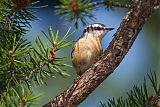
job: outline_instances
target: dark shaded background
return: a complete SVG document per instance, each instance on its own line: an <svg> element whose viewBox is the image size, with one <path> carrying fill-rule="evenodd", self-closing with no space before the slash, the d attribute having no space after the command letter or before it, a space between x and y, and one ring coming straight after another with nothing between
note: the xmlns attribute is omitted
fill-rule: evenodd
<svg viewBox="0 0 160 107"><path fill-rule="evenodd" d="M156 11L152 16L147 22L144 26L142 30L139 34L138 37L129 52L114 73L109 76L109 78L104 81L85 101L81 103L79 107L91 107L99 105L100 101L107 101L108 98L123 96L125 96L127 91L131 90L134 84L141 85L143 82L144 77L150 72L157 72L159 75L160 67L160 12ZM59 2L55 0L43 0L38 5L44 5L48 3L49 7L37 10L37 16L42 20L31 23L33 28L31 30L26 36L33 44L36 37L38 34L45 42L47 41L43 35L42 36L41 30L47 31L47 30L51 25L54 31L60 30L60 36L63 36L69 27L71 26L73 31L75 29L72 22L66 22L54 13L54 6L59 4ZM65 78L58 75L57 74L57 78L49 78L51 77L46 78L47 85L38 86L34 88L34 93L37 94L42 93L42 95L37 101L37 107L41 106L53 99L57 95L64 91L69 85L73 83L74 79L76 76L74 68L66 68L68 73L72 76ZM89 20L89 23L102 23L109 27L114 27L116 30L109 32L102 42L103 47L105 50L109 43L113 38L113 36L120 24L124 16L128 9L115 8L115 11L107 11L102 6L98 10L94 12L95 16L97 19L94 21ZM71 52L72 46L57 52L57 56L65 56L69 57L66 63L71 64L70 54ZM76 31L76 33L69 40L74 40L78 39L81 34L86 26L80 26ZM150 84L147 85L150 86Z"/></svg>

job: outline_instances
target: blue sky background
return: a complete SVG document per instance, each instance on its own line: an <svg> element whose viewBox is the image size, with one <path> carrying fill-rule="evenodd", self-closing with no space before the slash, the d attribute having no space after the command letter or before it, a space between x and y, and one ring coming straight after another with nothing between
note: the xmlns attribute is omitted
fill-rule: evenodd
<svg viewBox="0 0 160 107"><path fill-rule="evenodd" d="M86 100L79 105L79 107L91 107L96 106L100 104L100 101L105 101L109 98L115 97L116 98L120 96L125 96L127 91L131 90L131 89L135 84L139 85L143 83L144 76L145 76L151 71L158 71L159 59L159 47L156 51L154 48L156 46L153 41L149 38L150 33L147 32L147 25L145 25L141 32L139 34L131 49L130 50L116 70L92 93L89 96ZM73 31L75 29L72 23L67 23L62 19L60 19L60 16L55 15L53 6L49 6L49 7L41 9L37 11L37 16L41 19L40 21L36 21L31 23L32 25L31 31L26 35L26 38L34 44L34 41L38 34L43 40L45 44L46 40L44 36L42 35L41 30L48 32L47 31L47 30L51 25L54 31L59 30L60 30L60 35L63 36L67 30L71 25ZM46 103L53 99L54 97L64 91L69 85L73 83L74 79L75 78L76 78L75 70L72 68L67 68L67 74L68 72L71 76L67 78L60 77L62 76L56 76L58 77L54 79L52 78L46 78L47 83L47 87L46 85L38 86L34 88L34 93L36 94L40 93L44 94L37 100L38 105L37 107L41 106ZM106 25L108 27L114 27L115 29L107 34L104 38L102 42L103 47L104 51L109 44L109 43L113 38L113 36L119 26L121 21L126 13L127 9L123 9L117 8L116 7L114 11L107 11L102 7L96 11L94 12L95 16L97 19L94 21L89 20L89 23L102 23ZM72 46L57 52L58 57L59 56L67 56L70 58L67 61L68 64L71 64L70 54L71 52ZM83 30L86 26L80 26L76 31L76 32L70 39L70 40L74 40L78 39L81 34L82 34ZM152 23L152 21L148 22L146 23ZM157 35L157 33L153 34L151 35ZM160 36L159 32L157 36ZM153 46L150 45L152 44Z"/></svg>

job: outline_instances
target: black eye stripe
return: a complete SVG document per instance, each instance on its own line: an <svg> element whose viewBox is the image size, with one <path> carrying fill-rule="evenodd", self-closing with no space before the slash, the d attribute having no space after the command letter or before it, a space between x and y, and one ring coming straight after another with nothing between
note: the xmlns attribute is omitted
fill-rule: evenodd
<svg viewBox="0 0 160 107"><path fill-rule="evenodd" d="M97 30L101 30L101 28L100 27L96 27L93 29Z"/></svg>
<svg viewBox="0 0 160 107"><path fill-rule="evenodd" d="M83 34L87 32L90 33L88 32L94 31L98 31L105 30L103 31L107 30L105 26L105 25L98 23L93 24L89 25L85 30L84 28Z"/></svg>
<svg viewBox="0 0 160 107"><path fill-rule="evenodd" d="M88 28L84 29L83 33L88 32L89 34L90 31L99 30L106 30L106 28L102 27L98 27L100 26L96 27L90 26L91 27L86 27Z"/></svg>
<svg viewBox="0 0 160 107"><path fill-rule="evenodd" d="M104 29L106 28L102 27L97 26L99 27L94 27L94 30L106 30Z"/></svg>

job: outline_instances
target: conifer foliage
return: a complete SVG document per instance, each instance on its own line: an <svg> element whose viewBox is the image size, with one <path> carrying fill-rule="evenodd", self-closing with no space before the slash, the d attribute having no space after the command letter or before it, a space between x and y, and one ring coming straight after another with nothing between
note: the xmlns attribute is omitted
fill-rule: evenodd
<svg viewBox="0 0 160 107"><path fill-rule="evenodd" d="M63 38L59 38L59 31L53 32L51 26L47 32L42 31L43 36L46 37L47 42L44 44L38 35L35 41L35 46L29 41L26 39L24 39L25 34L29 31L32 26L30 22L38 20L40 19L35 15L35 10L41 8L46 7L47 5L35 7L33 5L39 2L33 2L30 0L1 0L0 3L1 6L0 11L0 106L5 107L18 107L28 106L32 105L35 99L40 96L34 96L32 92L32 84L38 85L46 83L43 79L48 76L55 77L55 73L57 73L64 77L65 76L69 76L63 68L65 66L69 67L71 66L64 63L65 58L57 57L56 52L72 44L72 41L66 40L75 32L71 32L69 28ZM33 34L29 36L34 36Z"/></svg>

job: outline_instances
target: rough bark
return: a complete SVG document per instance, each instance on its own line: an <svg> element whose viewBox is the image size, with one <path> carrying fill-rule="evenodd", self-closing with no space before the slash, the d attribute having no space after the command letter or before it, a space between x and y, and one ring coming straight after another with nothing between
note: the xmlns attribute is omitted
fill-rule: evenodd
<svg viewBox="0 0 160 107"><path fill-rule="evenodd" d="M55 98L50 102L49 103L44 105L44 107L74 107L81 103L86 97L108 77L118 66L131 47L142 27L153 12L154 11L154 7L155 5L159 5L159 1L155 0L134 0L132 4L121 23L113 39L107 49L95 64L92 65L81 77L77 78L73 84L65 91Z"/></svg>

